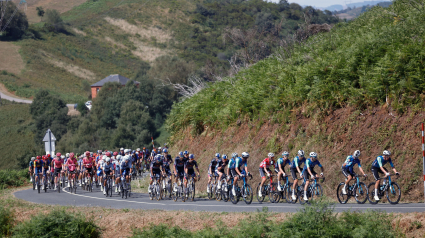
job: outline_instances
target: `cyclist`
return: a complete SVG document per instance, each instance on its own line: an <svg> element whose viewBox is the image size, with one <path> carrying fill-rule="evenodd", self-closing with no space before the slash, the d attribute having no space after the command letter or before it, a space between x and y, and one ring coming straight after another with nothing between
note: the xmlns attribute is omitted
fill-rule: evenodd
<svg viewBox="0 0 425 238"><path fill-rule="evenodd" d="M162 152L162 147L158 147L157 152L159 154L163 153Z"/></svg>
<svg viewBox="0 0 425 238"><path fill-rule="evenodd" d="M321 172L320 177L323 177L324 173L323 175L324 170L322 166L317 158L317 154L315 152L311 152L310 154L310 158L306 160L305 165L303 171L303 176L305 184L304 191L304 200L306 201L308 200L307 196L307 192L309 184L310 183L309 178L313 179L318 177L316 171L315 173L314 168L317 164L321 169Z"/></svg>
<svg viewBox="0 0 425 238"><path fill-rule="evenodd" d="M236 196L236 193L235 188L237 185L238 179L246 176L249 174L247 166L247 159L249 158L249 154L247 152L243 152L242 154L242 158L240 157L236 157L235 160L235 164L234 168L230 170L231 173L234 179L232 190L233 195ZM230 164L229 162L229 166L230 168Z"/></svg>
<svg viewBox="0 0 425 238"><path fill-rule="evenodd" d="M216 173L218 174L218 181L217 188L220 189L221 189L221 180L223 176L224 173L225 175L224 169L229 163L228 157L227 155L223 155L221 159L218 160L216 165L215 172ZM234 152L233 154L235 154Z"/></svg>
<svg viewBox="0 0 425 238"><path fill-rule="evenodd" d="M60 175L62 174L62 169L64 162L61 158L61 153L57 153L55 159L53 159L52 164L54 168L54 174L55 178L54 180L55 186L55 190L57 189L58 183L58 179L60 179Z"/></svg>
<svg viewBox="0 0 425 238"><path fill-rule="evenodd" d="M286 150L282 153L282 157L277 160L275 167L275 172L277 173L278 191L281 191L282 187L281 189L280 178L282 177L283 180L283 177L287 176L284 169L286 165L290 165L291 163L289 159L289 154Z"/></svg>
<svg viewBox="0 0 425 238"><path fill-rule="evenodd" d="M93 168L95 164L93 157L90 157L90 152L88 151L85 152L85 157L83 159L84 172L82 184L88 183L87 182L87 178L88 174L91 174L93 177Z"/></svg>
<svg viewBox="0 0 425 238"><path fill-rule="evenodd" d="M296 199L295 192L298 185L298 181L297 174L298 173L302 179L303 176L302 171L302 164L305 163L306 159L304 156L305 154L303 150L300 150L299 149L298 154L293 160L290 166L291 175L293 179L293 181L292 198L295 202Z"/></svg>
<svg viewBox="0 0 425 238"><path fill-rule="evenodd" d="M269 168L270 166L274 166L274 153L270 153L272 152L268 153L268 157L263 160L260 164L259 169L260 175L262 180L260 184L260 188L263 188L263 186L266 180L266 174L269 178L270 177L272 172ZM259 189L258 197L262 197L262 189Z"/></svg>
<svg viewBox="0 0 425 238"><path fill-rule="evenodd" d="M50 154L47 154L49 155L43 157L43 175L47 180L47 182L48 180L49 182L48 177L50 174L50 167L51 163ZM45 185L44 177L43 178L42 189L44 189L44 183Z"/></svg>
<svg viewBox="0 0 425 238"><path fill-rule="evenodd" d="M168 149L163 148L163 158L164 156L163 163L164 173L168 178L169 184L172 184L172 180L171 175L172 175L170 167L171 164L173 164L173 160L171 156L171 155L168 154Z"/></svg>
<svg viewBox="0 0 425 238"><path fill-rule="evenodd" d="M183 159L185 162L186 163L189 159L189 152L188 151L184 151L183 154Z"/></svg>
<svg viewBox="0 0 425 238"><path fill-rule="evenodd" d="M99 182L101 186L100 185L100 190L103 191L103 185L102 180L104 172L103 174L103 168L104 162L107 156L105 155L101 155L101 156L97 162L96 164L97 170L96 175L98 178Z"/></svg>
<svg viewBox="0 0 425 238"><path fill-rule="evenodd" d="M158 184L159 183L161 182L161 175L163 175L164 169L162 157L161 155L155 155L155 157L150 166L150 181L148 191L149 195L150 194L152 190L151 189L152 184L155 177L155 176L159 176Z"/></svg>
<svg viewBox="0 0 425 238"><path fill-rule="evenodd" d="M77 159L79 175L78 177L79 181L79 186L82 186L83 173L85 172L85 168L83 164L83 157L80 155L79 157L77 152L76 157L79 159Z"/></svg>
<svg viewBox="0 0 425 238"><path fill-rule="evenodd" d="M195 156L192 154L189 155L189 159L185 164L185 179L184 184L186 193L186 197L188 197L187 188L187 184L190 177L194 178L193 179L193 183L195 184L197 180L196 181L196 176L194 168L196 168L198 177L198 179L200 179L200 175L197 163L195 160Z"/></svg>
<svg viewBox="0 0 425 238"><path fill-rule="evenodd" d="M182 181L183 181L185 170L184 171L185 161L184 162L183 157L177 156L174 161L174 173L176 180L176 184L179 180ZM177 187L176 185L175 188ZM181 153L182 155L182 152Z"/></svg>
<svg viewBox="0 0 425 238"><path fill-rule="evenodd" d="M120 180L120 175L121 167L122 157L119 153L116 158L115 165L115 177L114 182L116 186L115 192L117 193L120 192L119 182Z"/></svg>
<svg viewBox="0 0 425 238"><path fill-rule="evenodd" d="M69 159L66 161L65 166L67 168L68 172L68 181L69 181L67 186L70 187L70 181L72 180L71 176L79 171L78 170L78 162L76 158L74 157L74 153L70 153L69 155Z"/></svg>
<svg viewBox="0 0 425 238"><path fill-rule="evenodd" d="M120 175L124 177L126 177L125 178L127 184L130 183L131 172L132 172L130 156L128 155L124 155L126 156L122 157L122 161L120 165ZM118 185L121 179L120 180L120 176L118 179L117 177L116 184Z"/></svg>
<svg viewBox="0 0 425 238"><path fill-rule="evenodd" d="M208 168L208 178L207 189L207 193L211 192L210 191L210 186L209 186L211 182L213 176L217 173L215 173L215 168L217 164L218 160L220 160L220 153L216 153L214 158L211 161ZM214 172L214 175L213 174Z"/></svg>
<svg viewBox="0 0 425 238"><path fill-rule="evenodd" d="M103 189L103 194L106 195L106 186L107 178L106 176L110 176L113 174L111 174L114 170L114 166L111 162L111 158L110 157L106 157L104 161L102 169L103 173L103 186L105 189Z"/></svg>
<svg viewBox="0 0 425 238"><path fill-rule="evenodd" d="M351 155L347 156L347 157L341 169L343 174L346 178L345 184L342 190L343 195L344 194L347 194L346 189L347 186L350 181L354 178L355 174L353 170L354 165L357 164L358 164L359 169L363 174L365 178L367 176L364 172L361 166L359 158L360 154L361 154L359 150L357 150Z"/></svg>
<svg viewBox="0 0 425 238"><path fill-rule="evenodd" d="M30 182L33 182L34 170L34 162L36 158L34 157L32 157L29 163L29 170L30 178Z"/></svg>
<svg viewBox="0 0 425 238"><path fill-rule="evenodd" d="M41 156L37 156L33 163L34 167L35 177L36 185L35 189L38 189L37 185L38 181L38 175L42 175L44 172L44 161Z"/></svg>
<svg viewBox="0 0 425 238"><path fill-rule="evenodd" d="M120 148L120 152L118 153L122 156L125 156L124 148Z"/></svg>
<svg viewBox="0 0 425 238"><path fill-rule="evenodd" d="M385 174L384 178L388 177L390 174L387 169L383 167L386 163L390 163L390 165L392 169L396 174L396 175L400 175L395 168L390 157L391 153L387 150L383 150L383 155L377 157L372 164L372 166L371 170L376 181L375 184L375 194L374 198L376 201L380 201L378 194L378 189L380 181L379 173Z"/></svg>

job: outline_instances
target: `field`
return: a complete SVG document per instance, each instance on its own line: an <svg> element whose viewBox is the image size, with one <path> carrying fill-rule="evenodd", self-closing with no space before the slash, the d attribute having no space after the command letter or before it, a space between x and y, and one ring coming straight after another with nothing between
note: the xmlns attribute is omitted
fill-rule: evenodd
<svg viewBox="0 0 425 238"><path fill-rule="evenodd" d="M0 71L5 70L11 73L18 74L20 74L22 70L23 70L25 66L23 61L19 52L20 48L20 47L16 45L11 42L4 42L0 41Z"/></svg>

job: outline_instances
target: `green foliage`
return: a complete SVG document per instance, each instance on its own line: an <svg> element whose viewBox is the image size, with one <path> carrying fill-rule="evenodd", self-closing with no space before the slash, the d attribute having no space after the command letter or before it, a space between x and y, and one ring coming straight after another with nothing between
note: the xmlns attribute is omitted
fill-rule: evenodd
<svg viewBox="0 0 425 238"><path fill-rule="evenodd" d="M256 64L250 68L242 71L234 77L213 84L191 98L174 105L167 122L167 127L173 134L185 127L202 128L206 125L213 126L227 125L242 117L251 119L268 118L272 115L298 106L305 102L313 103L321 108L342 107L350 104L360 109L386 102L395 105L399 108L422 102L421 95L425 88L425 68L421 60L425 57L424 42L417 39L425 37L424 20L419 11L397 0L390 8L375 7L350 23L338 23L330 33L324 33L313 36L305 43L283 48L272 57ZM405 20L400 21L392 17L393 12Z"/></svg>
<svg viewBox="0 0 425 238"><path fill-rule="evenodd" d="M54 210L47 216L44 214L40 214L31 218L31 220L26 221L17 225L14 229L13 236L18 238L23 237L72 237L79 238L79 237L92 238L101 237L101 229L90 219L86 219L83 215L79 214L74 215L62 209L60 210Z"/></svg>
<svg viewBox="0 0 425 238"><path fill-rule="evenodd" d="M3 237L8 237L12 234L12 230L14 223L14 215L11 209L7 208L3 206L0 206L0 235Z"/></svg>
<svg viewBox="0 0 425 238"><path fill-rule="evenodd" d="M141 230L135 229L132 237L138 238L149 237L242 237L327 237L341 237L345 238L354 237L396 237L396 234L391 225L390 216L384 213L373 211L361 212L352 212L348 211L339 216L335 213L332 205L327 201L313 201L311 205L304 206L296 213L288 219L283 222L275 222L271 219L268 219L270 215L267 208L248 218L241 221L234 227L230 228L223 224L217 224L217 228L205 228L198 231L192 232L176 227L170 227L164 224L156 225L152 224L148 229Z"/></svg>
<svg viewBox="0 0 425 238"><path fill-rule="evenodd" d="M29 177L28 174L28 169L16 170L12 170L6 169L8 170L0 170L0 189L2 189L10 187L16 187L21 186L27 182Z"/></svg>
<svg viewBox="0 0 425 238"><path fill-rule="evenodd" d="M45 12L43 8L44 7L39 6L41 7L36 7L37 15L41 18L41 22L43 17L45 13Z"/></svg>
<svg viewBox="0 0 425 238"><path fill-rule="evenodd" d="M10 18L11 19L9 24L5 30L6 33L5 36L11 39L20 39L25 32L28 28L28 21L26 15L21 11L20 10L15 13L16 8L18 7L11 1L7 2L6 1L6 5L0 7L5 7L6 9L4 14L4 18L2 22L1 28L3 28L6 22L8 22ZM16 14L11 18L14 13Z"/></svg>
<svg viewBox="0 0 425 238"><path fill-rule="evenodd" d="M46 23L45 25L49 31L54 32L61 32L65 30L65 25L58 11L54 9L48 9L46 12L47 20L46 18Z"/></svg>

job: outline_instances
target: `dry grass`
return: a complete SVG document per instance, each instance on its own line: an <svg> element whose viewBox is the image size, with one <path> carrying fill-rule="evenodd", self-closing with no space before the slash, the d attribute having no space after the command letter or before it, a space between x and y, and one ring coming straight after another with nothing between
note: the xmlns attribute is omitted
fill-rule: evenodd
<svg viewBox="0 0 425 238"><path fill-rule="evenodd" d="M20 48L20 47L15 45L10 42L1 42L0 40L0 71L3 70L16 74L20 74L24 67L25 66L21 56L19 52Z"/></svg>
<svg viewBox="0 0 425 238"><path fill-rule="evenodd" d="M62 13L70 10L74 7L86 2L86 0L30 0L32 1L27 1L28 5L27 10L26 9L25 13L27 16L29 23L37 23L41 21L41 19L37 14L36 7L42 6L45 10L48 9L54 9ZM17 3L20 1L16 0L13 2Z"/></svg>
<svg viewBox="0 0 425 238"><path fill-rule="evenodd" d="M137 49L132 51L132 55L133 54L143 60L146 61L152 62L157 58L164 55L170 54L170 52L156 47L150 46L140 41L135 38L131 38L132 43L136 46Z"/></svg>
<svg viewBox="0 0 425 238"><path fill-rule="evenodd" d="M84 36L88 35L83 31L79 30L76 28L71 28L74 32L80 35Z"/></svg>

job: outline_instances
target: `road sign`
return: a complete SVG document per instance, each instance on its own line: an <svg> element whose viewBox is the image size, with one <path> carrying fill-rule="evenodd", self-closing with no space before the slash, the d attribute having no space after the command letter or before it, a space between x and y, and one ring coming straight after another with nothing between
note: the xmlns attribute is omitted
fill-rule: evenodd
<svg viewBox="0 0 425 238"><path fill-rule="evenodd" d="M54 135L53 134L50 129L48 129L43 139L43 140L45 143L45 148L46 154L50 154L53 155L55 151L55 143L56 139Z"/></svg>
<svg viewBox="0 0 425 238"><path fill-rule="evenodd" d="M48 129L43 139L44 142L55 141L56 141L56 139L54 135L53 134L50 129Z"/></svg>

